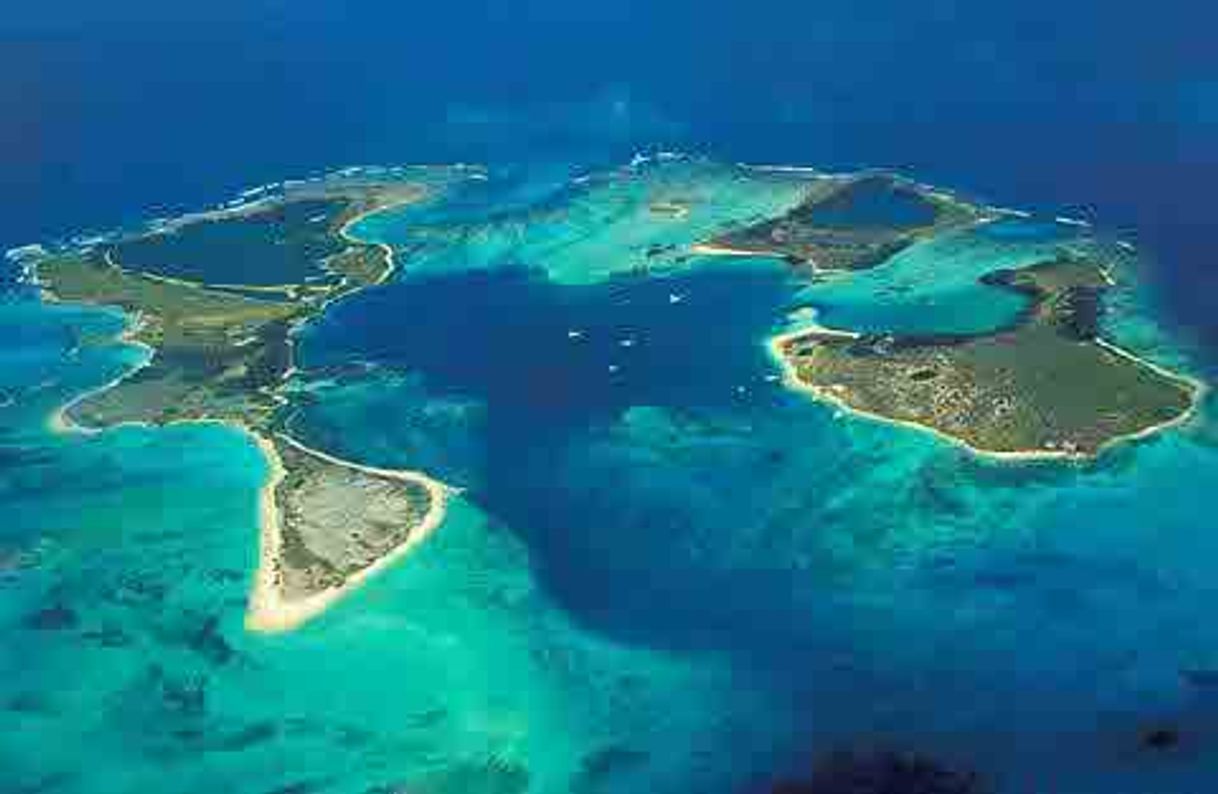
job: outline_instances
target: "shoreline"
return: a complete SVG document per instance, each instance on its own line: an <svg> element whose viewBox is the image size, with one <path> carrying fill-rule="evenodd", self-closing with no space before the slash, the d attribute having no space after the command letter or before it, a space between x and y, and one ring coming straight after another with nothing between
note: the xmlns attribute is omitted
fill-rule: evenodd
<svg viewBox="0 0 1218 794"><path fill-rule="evenodd" d="M367 567L349 576L342 584L297 600L286 600L280 589L280 551L282 543L282 525L275 493L286 472L272 438L245 427L242 428L259 448L269 467L268 477L259 491L259 560L246 610L245 627L250 632L270 634L290 631L319 616L344 597L403 558L417 546L425 542L440 525L447 512L447 500L452 490L438 481L416 471L374 468L347 461L313 449L283 434L275 434L276 439L323 461L374 476L395 479L420 485L427 489L431 501L428 510L419 524L411 529L406 539L391 551Z"/></svg>
<svg viewBox="0 0 1218 794"><path fill-rule="evenodd" d="M46 420L45 429L56 435L96 435L109 430L134 427L149 429L188 424L216 425L237 431L255 444L269 467L269 476L259 489L258 561L248 599L245 621L246 630L259 633L281 633L290 631L319 616L347 595L406 556L414 547L424 542L442 523L447 513L447 500L456 490L418 471L371 467L339 458L309 447L283 434L273 434L281 441L325 462L374 476L395 479L420 485L428 491L430 502L427 512L402 543L372 564L347 578L343 584L296 601L288 601L279 593L277 575L282 526L275 498L275 490L286 473L274 444L267 435L239 421L204 417L176 420L161 424L139 421L126 421L100 426L83 425L69 415L72 407L95 395L113 388L148 365L155 354L155 349L131 337L138 331L138 323L131 323L113 341L140 347L148 353L146 360L111 380L76 395L55 409Z"/></svg>
<svg viewBox="0 0 1218 794"><path fill-rule="evenodd" d="M858 333L825 327L808 327L799 330L781 333L768 338L765 343L769 355L781 369L783 383L786 387L841 410L848 414L876 422L926 433L980 458L1003 462L1063 461L1084 463L1096 460L1113 447L1150 437L1163 431L1186 424L1197 415L1209 391L1205 383L1191 376L1174 372L1099 337L1095 340L1102 348L1151 369L1162 376L1188 387L1190 394L1190 407L1177 416L1134 432L1109 438L1093 452L1074 452L1046 449L1012 450L1008 451L982 449L964 439L917 421L894 418L852 406L841 397L825 389L808 384L799 379L796 368L782 350L783 344L812 333L840 335L844 338L858 338Z"/></svg>
<svg viewBox="0 0 1218 794"><path fill-rule="evenodd" d="M146 354L145 360L125 371L109 381L74 395L67 401L53 410L46 420L46 428L54 433L76 432L97 433L107 429L128 426L152 427L192 422L218 422L222 424L234 424L227 421L203 418L174 420L163 425L137 421L126 421L100 427L87 426L75 422L69 414L72 408L90 398L114 388L151 364L157 353L156 348L140 340L138 336L144 325L142 316L113 304L61 300L48 286L34 279L43 303L73 304L117 311L126 321L123 329L112 338L112 343L137 347ZM385 271L371 286L382 284L396 271L397 265L392 247L385 243L368 241L349 233L349 227L371 215L420 201L427 191L421 191L420 195L396 200L361 212L344 222L335 234L352 244L378 247L385 253L387 266ZM249 285L217 285L140 271L128 271L140 277L194 289L235 288L249 289ZM331 302L352 293L348 292L335 295L319 304L312 316L300 318L292 325L299 327L327 309ZM277 291L299 285L254 285L254 289ZM290 333L287 340L289 359L295 360L295 341ZM283 198L268 196L251 203L280 202ZM185 217L213 214L216 210L188 213ZM271 396L278 400L284 399L276 392ZM295 364L290 364L287 371L295 371ZM357 465L344 461L341 465ZM33 266L36 275L36 262Z"/></svg>
<svg viewBox="0 0 1218 794"><path fill-rule="evenodd" d="M269 468L268 478L259 489L258 562L248 596L245 624L249 632L278 633L293 630L319 615L358 587L394 564L427 539L444 521L449 496L457 491L419 471L374 468L338 458L309 447L285 435L254 428L239 420L202 417L178 419L162 423L131 420L96 426L81 424L72 418L72 409L90 398L113 389L152 363L158 350L137 338L146 323L140 313L113 306L125 319L124 327L105 344L131 345L143 351L145 358L108 381L76 394L53 410L44 422L48 432L55 434L95 434L124 427L158 428L182 424L214 424L236 430L255 443ZM342 584L297 600L287 600L279 590L279 556L282 539L282 525L274 491L287 473L274 443L286 443L317 459L372 476L409 482L425 488L431 498L427 511L402 542L391 551L345 579ZM352 226L367 217L421 200L428 192L423 188L416 194L371 207L350 217L333 233L353 245L378 247L385 257L385 269L373 283L342 291L317 305L308 317L297 318L295 328L323 313L333 300L368 286L381 285L395 274L398 266L392 247L386 243L367 241L350 232ZM200 221L236 217L278 205L284 197L266 197L232 208L189 213L164 225L171 230ZM138 275L198 290L220 286L139 271ZM68 303L105 308L111 305L86 301L63 301L46 285L38 284L44 303ZM286 341L290 363L295 360L295 341L290 333ZM285 400L277 387L268 393L276 402ZM286 373L295 371L291 363Z"/></svg>
<svg viewBox="0 0 1218 794"><path fill-rule="evenodd" d="M149 427L148 423L134 422L124 422L104 427L94 427L81 424L72 419L70 413L72 408L90 398L114 388L152 363L157 349L135 337L142 330L143 320L137 315L133 315L118 307L111 307L120 312L124 318L130 320L124 324L123 330L113 337L111 344L126 345L140 349L145 355L144 360L124 371L111 380L73 396L66 402L55 408L47 418L45 424L47 430L55 434L65 434L76 432L87 434L97 434L108 428L136 425ZM65 303L57 298L48 290L43 291L57 303ZM104 307L104 304L79 304Z"/></svg>
<svg viewBox="0 0 1218 794"><path fill-rule="evenodd" d="M150 364L158 351L137 338L143 326L140 315L120 310L130 320L114 340L144 348L147 357L104 384L74 396L52 413L47 422L50 431L94 433L127 425L158 427L191 422L222 424L240 431L257 446L268 466L267 477L258 490L258 563L247 593L245 627L253 633L280 633L290 631L314 619L372 578L406 557L442 525L453 489L417 471L374 468L344 460L313 449L269 427L253 427L236 420L199 418L177 420L160 424L132 421L93 427L77 424L71 417L72 409L95 395L108 391ZM401 480L425 487L430 498L428 509L399 544L367 566L345 578L342 583L294 600L286 598L282 589L281 557L284 529L275 491L287 474L277 448L278 443L287 444L316 459L373 476ZM1164 430L1189 423L1198 413L1209 389L1205 382L1169 370L1098 337L1094 340L1104 349L1131 360L1189 388L1189 408L1169 420L1105 440L1095 450L1086 452L1049 449L997 451L976 447L967 440L918 421L898 419L854 407L832 390L802 382L793 361L782 351L786 342L814 333L856 339L860 333L813 324L770 336L765 342L769 355L781 369L783 385L850 415L926 433L982 459L1016 462L1062 461L1084 463L1097 459L1112 446L1149 437ZM351 245L379 248L385 264L373 281L363 283L344 276L342 287L293 321L287 339L289 362L284 381L295 371L296 331L325 312L330 303L366 287L384 284L397 276L399 266L393 245L357 235L356 225L375 215L425 200L432 189L423 187L413 196L398 196L355 213L329 232ZM716 257L782 258L779 252L697 243L687 249L692 255ZM248 285L211 285L136 271L144 277L200 288L229 286L257 289ZM217 211L238 216L260 202L283 202L283 197L267 197L232 210ZM275 400L284 400L278 385L267 389ZM934 194L942 200L959 201L949 194ZM276 289L302 285L275 285L266 289ZM850 272L823 268L820 273Z"/></svg>
<svg viewBox="0 0 1218 794"><path fill-rule="evenodd" d="M771 252L735 248L707 243L698 243L689 247L688 252L693 255L727 257L774 257L781 258L782 254Z"/></svg>
<svg viewBox="0 0 1218 794"><path fill-rule="evenodd" d="M447 513L447 499L452 489L418 471L381 469L341 459L311 448L285 434L275 434L276 438L320 460L367 474L416 483L428 491L430 503L427 513L401 544L369 566L351 575L340 585L295 601L285 599L279 588L279 561L282 525L275 496L276 489L286 473L272 439L249 428L242 427L262 453L271 471L259 492L259 558L247 604L245 626L248 631L265 634L289 632L319 616L351 592L404 557L439 527ZM364 239L351 231L355 225L371 216L423 200L427 191L422 189L418 195L397 199L359 212L343 222L336 232L339 238L354 245L372 246L381 250L385 258L385 269L369 287L384 284L397 273L398 265L393 247L386 243ZM322 302L313 316L300 319L299 328L326 310L334 301L358 291L358 287L350 292L340 291ZM294 334L290 334L288 342L294 360L295 345Z"/></svg>
<svg viewBox="0 0 1218 794"><path fill-rule="evenodd" d="M373 282L373 286L383 284L396 273L398 267L393 247L385 242L368 240L352 233L351 227L374 215L419 202L425 198L428 192L425 188L420 190L420 194L412 197L396 199L385 204L367 209L360 212L343 222L337 232L340 238L352 244L376 247L384 253L386 262L386 270Z"/></svg>

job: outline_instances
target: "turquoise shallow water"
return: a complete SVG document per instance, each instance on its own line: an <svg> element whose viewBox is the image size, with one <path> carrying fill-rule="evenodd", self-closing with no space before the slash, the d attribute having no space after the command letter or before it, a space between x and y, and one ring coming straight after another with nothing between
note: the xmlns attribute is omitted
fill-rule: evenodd
<svg viewBox="0 0 1218 794"><path fill-rule="evenodd" d="M573 177L510 173L505 177L457 189L455 211L449 216L446 202L372 216L351 229L355 234L410 248L412 275L438 274L508 266L543 267L552 282L568 285L594 284L612 276L642 271L665 272L685 265L684 247L705 240L730 223L742 223L779 214L797 204L807 187L807 177L680 159L648 164L643 169L625 168L610 172L584 174ZM650 209L654 202L696 203L697 209L679 223Z"/></svg>
<svg viewBox="0 0 1218 794"><path fill-rule="evenodd" d="M981 284L978 280L987 273L1006 268L1018 268L1053 259L1072 246L1083 247L1077 229L1031 221L1006 220L947 234L910 246L881 267L843 277L836 277L804 289L808 302L817 308L824 323L867 332L976 334L994 330L1015 322L1027 302L1015 292Z"/></svg>
<svg viewBox="0 0 1218 794"><path fill-rule="evenodd" d="M294 432L330 450L368 462L424 469L466 489L440 531L415 555L297 634L271 638L245 635L240 622L255 555L256 492L266 466L240 433L207 424L54 437L42 429L47 411L73 393L111 379L136 352L88 342L121 327L116 314L13 299L0 307L5 407L0 409L0 623L11 640L0 646L0 707L12 729L0 732L0 763L21 790L122 792L140 790L535 792L734 792L833 747L882 744L921 749L979 769L1009 792L1195 792L1217 773L1218 696L1200 675L1218 666L1218 633L1209 617L1218 540L1207 517L1218 478L1218 442L1210 412L1185 429L1115 451L1093 466L989 464L924 435L851 418L782 389L761 342L810 304L826 322L899 330L982 330L1020 308L974 280L983 271L1044 256L1044 234L963 235L915 249L873 273L803 288L781 264L646 254L724 220L739 193L758 207L798 195L797 181L761 190L734 171L676 162L602 182L517 178L504 212L493 179L446 220L442 203L368 219L360 233L422 248L404 259L398 282L343 300L302 333L304 369L288 420ZM1169 363L1186 361L1126 293L1117 300L1112 332ZM693 231L650 218L645 202L674 194L706 196L709 220L692 216ZM1186 737L1178 751L1157 755L1138 748L1139 730L1167 722Z"/></svg>

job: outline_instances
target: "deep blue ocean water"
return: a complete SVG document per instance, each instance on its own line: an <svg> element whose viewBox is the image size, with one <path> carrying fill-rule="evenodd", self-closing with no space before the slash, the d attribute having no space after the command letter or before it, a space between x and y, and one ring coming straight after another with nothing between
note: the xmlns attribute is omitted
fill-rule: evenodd
<svg viewBox="0 0 1218 794"><path fill-rule="evenodd" d="M797 773L825 748L879 744L918 749L983 771L1011 792L1199 793L1218 775L1212 677L1218 641L1210 615L1218 539L1208 518L1218 477L1213 421L1114 453L1092 468L991 465L921 435L852 420L782 389L759 342L805 304L835 323L882 330L993 327L1020 306L963 280L925 292L926 274L965 272L1064 233L1048 220L990 228L984 241L907 257L908 288L890 296L884 278L801 291L776 263L572 281L579 255L546 274L549 228L519 248L473 238L421 260L425 271L341 302L302 334L307 375L289 426L319 446L375 464L425 469L466 490L434 542L303 632L267 641L240 629L263 463L240 435L212 427L128 428L92 437L45 433L44 415L74 393L109 380L136 359L133 351L78 342L117 331L116 314L7 298L0 308L0 595L2 714L0 765L23 788L52 791L375 791L520 791L521 769L535 792L732 792L777 773ZM503 223L574 199L567 177L651 146L703 150L729 160L895 167L998 203L1084 216L1142 244L1155 263L1144 274L1189 360L1135 324L1121 333L1167 362L1213 367L1214 272L1208 267L1216 72L1203 8L1161 4L1153 12L1100 4L754 4L736 9L678 4L472 4L427 8L258 2L181 8L130 2L23 6L2 22L0 184L19 197L0 221L0 241L16 244L217 202L238 188L351 162L489 161L513 166L486 187L368 228L397 243L419 222ZM1140 729L1166 722L1186 737L1178 752L1149 756L1136 746Z"/></svg>
<svg viewBox="0 0 1218 794"><path fill-rule="evenodd" d="M487 161L621 161L639 146L680 146L731 160L798 162L830 167L890 166L1003 203L1076 211L1136 235L1158 259L1174 305L1211 340L1214 275L1206 256L1212 219L1208 200L1218 169L1212 142L1218 118L1218 61L1208 36L1216 12L1193 0L1169 0L1150 9L1089 0L1065 5L1038 0L1017 3L777 2L719 6L682 2L569 3L540 0L510 6L485 0L419 8L374 1L354 11L331 2L220 2L171 7L145 0L122 0L102 8L76 0L12 8L0 25L0 92L7 110L0 124L0 186L13 197L0 221L0 243L12 244L206 204L237 188L344 163Z"/></svg>
<svg viewBox="0 0 1218 794"><path fill-rule="evenodd" d="M562 594L579 605L579 614L666 646L722 627L726 616L704 606L727 583L687 576L679 547L693 530L709 537L725 531L758 507L745 490L719 507L716 515L680 510L665 501L685 499L690 483L676 481L667 495L660 479L641 494L620 481L638 476L629 445L598 460L593 435L614 432L623 415L660 419L661 444L681 436L680 427L665 427L667 412L674 412L713 438L715 417L740 411L758 416L781 399L781 386L766 377L775 371L759 343L788 305L793 291L782 269L760 272L721 266L684 276L661 279L630 278L591 287L562 287L544 283L544 275L511 269L410 281L341 305L313 330L305 350L324 349L322 359L308 364L338 364L351 358L417 374L432 393L486 405L476 426L459 429L477 435L483 447L476 466L447 472L452 481L470 487L469 496L526 537L541 571ZM664 472L664 476L702 479L699 489L732 489L734 481L784 467L786 452L776 449L730 450L729 436L719 439L728 460L704 459L705 470ZM386 416L395 417L411 403L385 408ZM672 293L685 296L678 305L669 303Z"/></svg>

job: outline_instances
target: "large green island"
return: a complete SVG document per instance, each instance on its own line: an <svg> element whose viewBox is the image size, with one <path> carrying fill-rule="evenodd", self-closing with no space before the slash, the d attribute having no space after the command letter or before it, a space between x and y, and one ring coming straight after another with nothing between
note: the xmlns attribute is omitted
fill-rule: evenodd
<svg viewBox="0 0 1218 794"><path fill-rule="evenodd" d="M394 271L394 253L387 245L367 243L349 233L354 223L377 211L422 200L435 186L426 181L343 172L283 186L210 211L168 219L136 234L116 235L39 254L34 268L46 298L120 307L131 319L124 338L147 349L144 365L66 406L53 421L60 429L198 421L225 422L249 431L266 455L271 472L261 496L260 562L246 618L252 630L287 630L301 624L424 540L443 518L447 490L418 472L370 468L311 448L284 433L279 419L294 368L293 331L338 298L380 283ZM768 348L786 372L788 385L852 412L929 431L987 455L1088 459L1112 444L1181 423L1194 413L1203 385L1132 355L1104 338L1102 315L1114 275L1108 261L1063 247L1051 258L984 272L982 289L1017 293L1024 308L1009 324L981 333L904 335L863 333L806 326L770 339ZM592 242L607 224L630 223L621 231L646 258L672 256L673 266L695 266L703 255L780 257L801 285L887 273L896 256L927 241L969 232L995 219L991 211L925 185L889 174L805 175L777 181L745 167L723 171L723 184L746 184L753 203L716 204L697 192L644 187L644 214L616 211L580 233ZM587 257L573 255L583 270L603 268L604 249L591 244ZM539 256L561 257L570 251L550 245ZM630 185L629 171L607 186ZM576 202L549 212L575 213Z"/></svg>
<svg viewBox="0 0 1218 794"><path fill-rule="evenodd" d="M365 467L310 448L278 430L275 410L286 400L280 393L294 370L292 331L333 300L387 279L395 265L388 246L366 244L348 234L349 227L365 215L422 199L428 188L412 181L333 175L322 179L285 184L281 190L216 210L179 217L146 231L43 255L34 265L44 299L116 306L132 318L123 339L146 348L147 361L118 380L73 401L51 420L57 429L103 428L129 422L156 425L187 421L217 421L240 427L252 435L269 461L270 477L262 492L260 559L246 621L253 630L284 631L302 624L426 537L442 519L447 489L421 473ZM251 276L242 283L222 283L189 277L174 271L175 255L189 261L197 250L200 260L218 256ZM281 264L275 283L267 284L257 269L262 262Z"/></svg>
<svg viewBox="0 0 1218 794"><path fill-rule="evenodd" d="M983 334L869 334L817 327L784 333L770 340L770 350L786 372L788 385L853 412L928 430L981 453L1012 458L1090 458L1115 442L1142 437L1189 419L1200 400L1204 385L1144 360L1104 339L1101 321L1106 295L1116 284L1105 262L1063 249L1057 258L985 274L980 281L994 289L1015 291L1026 300L1026 308L1011 325ZM879 268L876 251L885 257L930 233L988 219L979 210L894 179L888 190L905 201L922 201L929 211L914 224L865 223L844 233L830 229L823 218L837 213L854 189L879 190L878 178L870 177L816 192L786 216L723 236L736 252L795 257L826 269Z"/></svg>

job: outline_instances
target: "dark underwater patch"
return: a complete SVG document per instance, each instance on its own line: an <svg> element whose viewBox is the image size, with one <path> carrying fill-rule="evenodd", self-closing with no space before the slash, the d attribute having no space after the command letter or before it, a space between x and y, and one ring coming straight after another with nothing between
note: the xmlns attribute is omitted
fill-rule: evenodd
<svg viewBox="0 0 1218 794"><path fill-rule="evenodd" d="M76 628L80 622L77 612L71 607L62 603L55 603L39 609L28 615L22 622L22 626L27 630L43 632L58 632L70 630Z"/></svg>
<svg viewBox="0 0 1218 794"><path fill-rule="evenodd" d="M831 753L818 760L808 780L781 782L772 787L771 794L989 794L992 790L977 773L951 767L922 753L888 750L840 751Z"/></svg>

